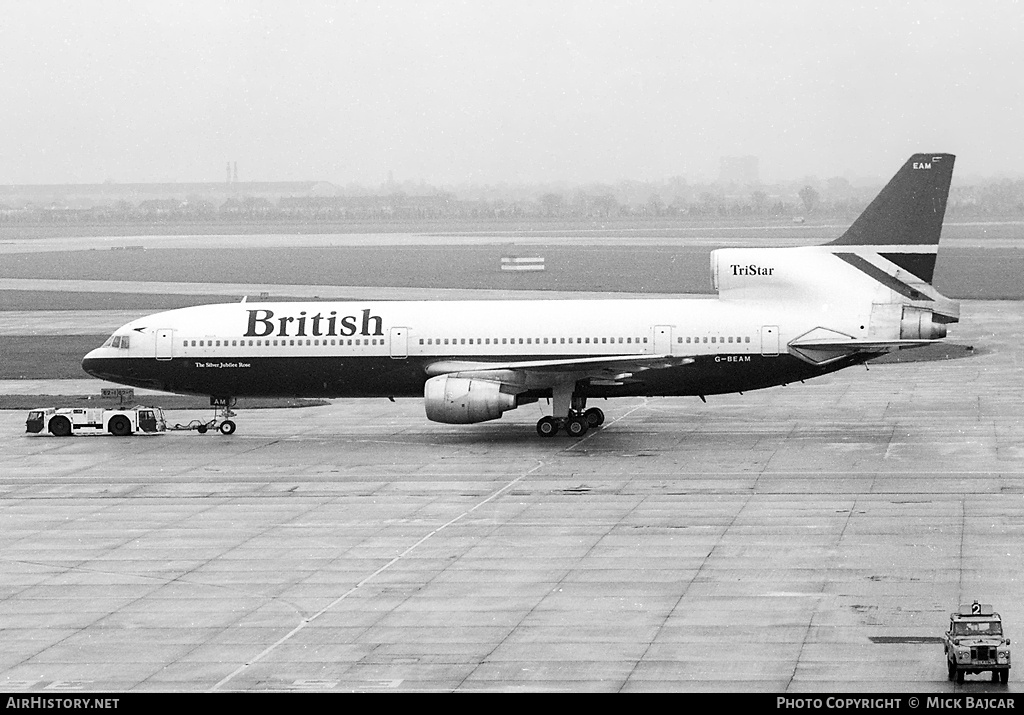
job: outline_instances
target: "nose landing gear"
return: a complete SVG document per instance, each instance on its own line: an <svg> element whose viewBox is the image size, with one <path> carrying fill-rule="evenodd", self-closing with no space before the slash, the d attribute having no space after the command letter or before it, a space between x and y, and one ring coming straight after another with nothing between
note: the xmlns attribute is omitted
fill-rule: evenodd
<svg viewBox="0 0 1024 715"><path fill-rule="evenodd" d="M230 435L234 433L236 428L235 422L229 419L237 415L232 409L237 403L237 398L229 397L223 398L211 397L210 400L212 406L220 408L217 415L211 422L216 425L217 429L224 435ZM221 418L220 424L217 424L217 417Z"/></svg>
<svg viewBox="0 0 1024 715"><path fill-rule="evenodd" d="M215 429L224 435L232 435L236 429L236 423L230 419L236 415L232 408L237 404L237 398L229 397L224 398L210 397L210 405L216 408L214 417L207 421L194 420L187 424L180 424L173 427L168 427L168 430L194 430L201 434L205 434L208 430Z"/></svg>

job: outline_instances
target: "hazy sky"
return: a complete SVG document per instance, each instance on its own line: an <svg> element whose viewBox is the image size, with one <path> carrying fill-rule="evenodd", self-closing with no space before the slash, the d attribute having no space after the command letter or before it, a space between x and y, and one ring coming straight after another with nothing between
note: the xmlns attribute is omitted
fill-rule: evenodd
<svg viewBox="0 0 1024 715"><path fill-rule="evenodd" d="M378 185L389 175L437 184L556 181L579 183L625 179L716 178L720 156L757 155L766 181L806 176L889 176L914 151L956 153L958 174L1024 176L1024 8L1019 2L930 0L922 2L671 1L655 2L457 0L366 2L168 0L61 2L5 0L0 8L0 184L119 181L223 181L227 161L238 161L240 181L320 179Z"/></svg>

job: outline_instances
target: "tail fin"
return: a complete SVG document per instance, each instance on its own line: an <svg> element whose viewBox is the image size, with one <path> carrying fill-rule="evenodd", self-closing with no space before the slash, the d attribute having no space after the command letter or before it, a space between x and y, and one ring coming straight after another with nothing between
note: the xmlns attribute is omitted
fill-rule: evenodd
<svg viewBox="0 0 1024 715"><path fill-rule="evenodd" d="M914 154L904 165L843 235L825 246L869 246L884 258L929 284L932 282L938 246L955 159L953 154Z"/></svg>

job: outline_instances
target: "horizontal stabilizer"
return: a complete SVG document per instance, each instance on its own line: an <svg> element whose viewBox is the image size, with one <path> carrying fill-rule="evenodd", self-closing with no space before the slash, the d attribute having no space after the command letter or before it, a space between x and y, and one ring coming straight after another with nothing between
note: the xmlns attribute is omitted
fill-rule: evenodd
<svg viewBox="0 0 1024 715"><path fill-rule="evenodd" d="M941 341L926 339L899 339L889 340L867 339L812 339L798 339L789 343L790 352L805 361L817 365L822 365L858 353L880 354L900 349L920 347Z"/></svg>

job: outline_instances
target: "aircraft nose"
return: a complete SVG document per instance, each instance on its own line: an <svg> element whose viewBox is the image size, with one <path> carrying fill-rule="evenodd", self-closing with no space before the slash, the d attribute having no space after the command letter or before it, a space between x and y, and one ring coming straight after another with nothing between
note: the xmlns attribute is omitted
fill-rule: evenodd
<svg viewBox="0 0 1024 715"><path fill-rule="evenodd" d="M95 371L97 366L100 349L96 348L85 355L82 361L82 369L91 376L97 376Z"/></svg>

